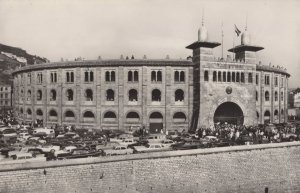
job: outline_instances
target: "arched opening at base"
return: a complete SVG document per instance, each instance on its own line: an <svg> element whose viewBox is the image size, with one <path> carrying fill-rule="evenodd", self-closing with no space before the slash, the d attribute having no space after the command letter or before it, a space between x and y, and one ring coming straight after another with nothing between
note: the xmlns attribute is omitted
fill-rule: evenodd
<svg viewBox="0 0 300 193"><path fill-rule="evenodd" d="M216 110L214 116L214 123L225 123L225 122L230 124L241 125L244 123L244 117L242 109L235 103L231 102L224 102L226 103L222 103Z"/></svg>

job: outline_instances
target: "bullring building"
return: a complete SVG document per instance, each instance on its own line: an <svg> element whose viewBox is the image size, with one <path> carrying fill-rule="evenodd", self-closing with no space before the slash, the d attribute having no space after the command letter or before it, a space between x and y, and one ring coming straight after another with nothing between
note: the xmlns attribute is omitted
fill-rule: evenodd
<svg viewBox="0 0 300 193"><path fill-rule="evenodd" d="M220 43L208 41L208 33L203 23L198 32L198 40L186 47L193 52L192 60L170 60L136 59L128 60L124 59L106 60L101 59L90 61L74 61L39 64L22 67L13 72L14 82L14 92L13 105L15 112L19 117L20 121L31 122L40 119L46 125L76 125L76 127L91 127L99 129L116 129L127 130L131 128L145 127L152 132L157 132L169 130L194 130L200 127L209 127L218 122L249 125L268 123L279 123L287 121L287 91L289 74L281 68L264 65L257 61L256 54L262 47L251 44L251 38L246 29L241 38L241 44L228 50L236 55L234 59L214 59L213 49L221 45Z"/></svg>

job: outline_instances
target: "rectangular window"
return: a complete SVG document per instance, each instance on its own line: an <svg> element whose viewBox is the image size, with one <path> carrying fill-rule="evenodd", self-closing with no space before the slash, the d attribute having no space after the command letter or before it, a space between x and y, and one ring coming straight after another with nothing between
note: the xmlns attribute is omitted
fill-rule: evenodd
<svg viewBox="0 0 300 193"><path fill-rule="evenodd" d="M6 92L5 94L5 98L8 98L8 94Z"/></svg>
<svg viewBox="0 0 300 193"><path fill-rule="evenodd" d="M5 105L8 105L8 101L5 101Z"/></svg>
<svg viewBox="0 0 300 193"><path fill-rule="evenodd" d="M279 86L278 85L278 77L276 75L274 82L275 87Z"/></svg>
<svg viewBox="0 0 300 193"><path fill-rule="evenodd" d="M1 100L3 98L3 94L1 94L0 96Z"/></svg>
<svg viewBox="0 0 300 193"><path fill-rule="evenodd" d="M220 71L218 73L218 82L219 82L223 81L221 79L222 75Z"/></svg>
<svg viewBox="0 0 300 193"><path fill-rule="evenodd" d="M56 83L57 81L57 72L51 72L50 75L50 82L52 83Z"/></svg>
<svg viewBox="0 0 300 193"><path fill-rule="evenodd" d="M66 73L66 82L69 83L74 83L74 72L73 71L69 71L67 72Z"/></svg>
<svg viewBox="0 0 300 193"><path fill-rule="evenodd" d="M87 82L93 82L94 80L94 75L93 71L85 71L84 74L84 81Z"/></svg>
<svg viewBox="0 0 300 193"><path fill-rule="evenodd" d="M284 78L282 76L281 81L281 87L283 87L284 83Z"/></svg>
<svg viewBox="0 0 300 193"><path fill-rule="evenodd" d="M43 82L43 75L40 71L38 74L37 72L37 82L38 84L42 84Z"/></svg>
<svg viewBox="0 0 300 193"><path fill-rule="evenodd" d="M27 84L31 84L31 73L27 73Z"/></svg>
<svg viewBox="0 0 300 193"><path fill-rule="evenodd" d="M0 91L3 91L3 88L1 86Z"/></svg>
<svg viewBox="0 0 300 193"><path fill-rule="evenodd" d="M204 81L209 81L209 75L207 70L205 71L204 72Z"/></svg>
<svg viewBox="0 0 300 193"><path fill-rule="evenodd" d="M270 85L270 76L269 75L265 75L265 85Z"/></svg>
<svg viewBox="0 0 300 193"><path fill-rule="evenodd" d="M259 76L260 75L256 74L256 85L260 84L259 83Z"/></svg>
<svg viewBox="0 0 300 193"><path fill-rule="evenodd" d="M252 83L253 82L252 73L249 73L248 76L248 83Z"/></svg>

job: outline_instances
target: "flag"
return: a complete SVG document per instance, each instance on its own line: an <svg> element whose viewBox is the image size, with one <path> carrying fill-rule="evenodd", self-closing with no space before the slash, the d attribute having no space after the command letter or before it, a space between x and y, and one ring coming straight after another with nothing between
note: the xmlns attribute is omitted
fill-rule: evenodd
<svg viewBox="0 0 300 193"><path fill-rule="evenodd" d="M235 27L235 32L237 35L238 36L239 36L241 32L237 27L238 26L234 25Z"/></svg>

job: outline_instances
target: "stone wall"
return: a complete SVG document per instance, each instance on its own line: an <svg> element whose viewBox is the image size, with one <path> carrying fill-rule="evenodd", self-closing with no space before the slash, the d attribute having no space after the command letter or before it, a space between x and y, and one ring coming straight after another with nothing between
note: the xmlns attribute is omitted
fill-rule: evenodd
<svg viewBox="0 0 300 193"><path fill-rule="evenodd" d="M218 192L222 193L233 192L300 192L300 142L289 142L291 143L272 144L245 146L239 146L219 148L164 152L147 154L138 154L122 156L99 158L95 158L39 163L31 163L11 165L1 165L0 170L0 193L21 193L25 192L38 193L46 193L68 192L72 193L101 192L154 192L174 193L179 192Z"/></svg>

